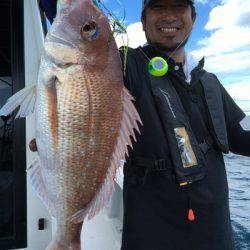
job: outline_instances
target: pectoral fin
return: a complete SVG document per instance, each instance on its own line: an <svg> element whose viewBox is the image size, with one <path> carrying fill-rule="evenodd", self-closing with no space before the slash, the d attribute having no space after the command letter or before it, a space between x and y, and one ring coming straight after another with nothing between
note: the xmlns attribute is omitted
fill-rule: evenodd
<svg viewBox="0 0 250 250"><path fill-rule="evenodd" d="M19 107L20 107L18 112L15 118L24 117L25 117L34 112L35 105L36 101L36 94L37 90L36 85L32 85L21 90L14 95L8 99L7 103L1 108L0 112L0 116L6 116L13 112L14 111Z"/></svg>

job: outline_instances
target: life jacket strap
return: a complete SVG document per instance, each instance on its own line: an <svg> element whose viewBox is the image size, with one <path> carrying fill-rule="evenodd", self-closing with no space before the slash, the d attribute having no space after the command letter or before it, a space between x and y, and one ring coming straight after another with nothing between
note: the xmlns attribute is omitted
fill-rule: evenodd
<svg viewBox="0 0 250 250"><path fill-rule="evenodd" d="M141 157L135 157L131 159L131 164L137 166L145 167L149 170L147 171L161 171L166 170L173 169L173 164L172 164L170 159L153 159Z"/></svg>
<svg viewBox="0 0 250 250"><path fill-rule="evenodd" d="M145 167L149 170L147 171L161 171L173 169L171 170L175 169L174 168L171 160L170 157L165 159L155 159L140 157L132 157L129 161L128 163L135 166L141 167ZM206 137L208 138L205 138L203 143L199 144L200 147L203 153L206 154L211 148L213 144L213 141L211 137Z"/></svg>

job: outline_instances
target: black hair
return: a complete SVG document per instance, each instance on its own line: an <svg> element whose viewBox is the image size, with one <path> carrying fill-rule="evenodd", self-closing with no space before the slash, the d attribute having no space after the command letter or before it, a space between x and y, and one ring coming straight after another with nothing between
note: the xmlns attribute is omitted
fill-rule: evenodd
<svg viewBox="0 0 250 250"><path fill-rule="evenodd" d="M191 9L191 14L193 19L195 19L197 15L195 7L193 3L190 3ZM146 12L147 6L142 12L141 16L141 20L145 20L146 16Z"/></svg>

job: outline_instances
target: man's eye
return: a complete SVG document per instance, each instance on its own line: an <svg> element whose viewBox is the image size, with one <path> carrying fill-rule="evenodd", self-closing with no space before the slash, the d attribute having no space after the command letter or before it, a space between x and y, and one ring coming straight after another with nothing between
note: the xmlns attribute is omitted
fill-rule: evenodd
<svg viewBox="0 0 250 250"><path fill-rule="evenodd" d="M159 5L155 4L157 5L153 5L152 4L151 9L156 10L162 10L163 6L161 5Z"/></svg>
<svg viewBox="0 0 250 250"><path fill-rule="evenodd" d="M178 3L174 5L174 7L180 9L184 9L188 7L188 4L180 3L178 5Z"/></svg>

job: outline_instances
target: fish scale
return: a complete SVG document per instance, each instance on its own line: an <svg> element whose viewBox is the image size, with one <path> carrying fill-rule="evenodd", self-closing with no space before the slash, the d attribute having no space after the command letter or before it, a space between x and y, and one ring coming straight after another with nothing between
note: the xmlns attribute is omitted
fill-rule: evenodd
<svg viewBox="0 0 250 250"><path fill-rule="evenodd" d="M85 192L91 190L95 193L105 177L105 173L110 164L110 156L113 150L110 144L115 146L115 141L118 136L113 133L112 128L116 127L118 132L121 116L121 108L117 113L117 117L114 116L113 101L110 97L110 87L104 84L99 89L98 75L90 82L88 77L77 77L71 82L68 77L65 83L61 81L57 89L58 99L58 113L59 137L57 153L64 164L60 168L61 176L67 176L56 181L56 174L54 182L58 183L58 188L52 188L53 191L65 186L65 190L59 192L68 194L60 197L60 204L57 211L61 214L64 212L69 216L73 214L83 207L85 203L87 203L85 199L81 199L81 203L76 202L79 194L81 198ZM87 190L82 189L80 192L74 184L78 181L79 175L79 171L85 173L85 179L90 180L97 180L98 184L96 182L85 184ZM79 139L78 133L74 130L76 126L81 131L85 131L85 140ZM93 124L100 124L99 129L89 131ZM91 104L95 104L90 109L88 97L92 91L92 98ZM88 163L92 163L89 169L90 173L86 172L85 168L84 161L88 167ZM62 204L74 204L75 206L60 208ZM80 153L81 149L85 149L86 154L83 158ZM71 196L72 201L62 202L62 199L66 199ZM83 88L84 85L88 85L91 90L87 91L87 87ZM85 118L83 110L92 110L85 114ZM112 119L110 119L110 110L112 110ZM89 194L87 200L94 195ZM95 160L92 159L91 155L95 155ZM50 133L47 133L48 139L50 139ZM96 141L91 146L91 140ZM90 119L92 124L86 123ZM92 170L99 169L96 173ZM37 121L44 124L44 121ZM103 147L103 145L108 145L108 147ZM120 98L116 98L119 104L119 99ZM92 178L95 174L96 179ZM88 113L92 114L90 118ZM107 156L108 160L102 160L106 158ZM113 85L117 84L112 81ZM82 72L78 73L82 76ZM77 197L73 196L77 193ZM67 181L68 179L73 181Z"/></svg>

